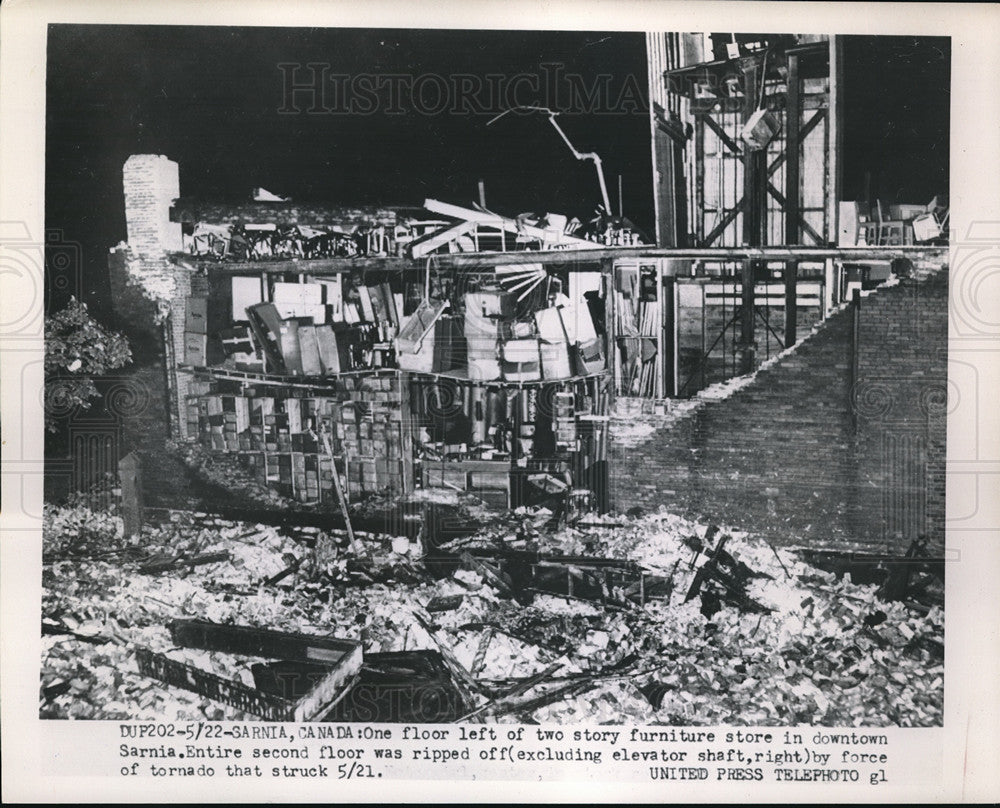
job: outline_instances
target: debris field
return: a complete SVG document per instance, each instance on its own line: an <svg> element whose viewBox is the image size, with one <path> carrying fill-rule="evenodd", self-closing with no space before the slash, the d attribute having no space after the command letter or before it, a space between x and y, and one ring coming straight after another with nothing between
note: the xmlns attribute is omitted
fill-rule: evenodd
<svg viewBox="0 0 1000 808"><path fill-rule="evenodd" d="M358 532L352 546L336 531L238 522L189 511L164 511L161 520L126 540L120 517L73 504L45 507L40 712L42 718L196 720L254 720L288 715L312 720L710 725L941 726L943 713L944 619L942 582L933 575L907 575L906 589L887 601L885 582L861 583L809 564L801 554L744 533L697 524L663 512L632 518L584 516L572 525L556 525L546 508L517 509L472 534L441 543L424 531L417 540ZM424 700L356 698L362 687L376 694L415 685ZM178 688L178 677L198 684Z"/></svg>

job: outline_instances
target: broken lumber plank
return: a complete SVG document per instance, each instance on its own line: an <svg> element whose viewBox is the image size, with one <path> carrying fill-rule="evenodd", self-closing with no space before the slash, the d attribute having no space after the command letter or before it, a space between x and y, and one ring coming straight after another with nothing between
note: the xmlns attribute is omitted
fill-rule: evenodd
<svg viewBox="0 0 1000 808"><path fill-rule="evenodd" d="M175 567L178 560L178 556L169 556L159 553L141 564L138 571L143 574L153 574L166 571Z"/></svg>
<svg viewBox="0 0 1000 808"><path fill-rule="evenodd" d="M155 574L175 570L182 567L192 568L212 563L217 563L230 560L231 556L228 550L223 552L205 554L189 557L181 556L167 557L159 556L141 565L138 571L143 574Z"/></svg>
<svg viewBox="0 0 1000 808"><path fill-rule="evenodd" d="M358 679L351 687L350 692L322 717L323 722L355 721L359 722L436 723L451 721L467 711L467 707L439 653L431 650L367 654ZM252 671L257 688L266 693L291 698L300 698L327 670L325 666L313 663L279 661L253 664Z"/></svg>
<svg viewBox="0 0 1000 808"><path fill-rule="evenodd" d="M70 637L76 640L96 645L100 645L113 642L113 638L105 634L86 634L73 630L60 621L58 622L47 618L43 618L41 626L41 634L51 636L61 636Z"/></svg>
<svg viewBox="0 0 1000 808"><path fill-rule="evenodd" d="M461 220L500 228L507 232L517 235L527 235L546 243L586 250L600 249L605 245L568 235L560 230L542 228L497 214L463 207L426 198L423 206L431 212Z"/></svg>
<svg viewBox="0 0 1000 808"><path fill-rule="evenodd" d="M273 721L311 721L322 720L350 689L357 679L361 665L361 653L359 644L356 657L330 670L301 698L295 701L246 686L241 683L172 659L143 647L136 648L137 665L140 673L175 687L179 687Z"/></svg>
<svg viewBox="0 0 1000 808"><path fill-rule="evenodd" d="M514 597L514 592L510 578L501 568L495 567L484 560L466 552L461 555L462 565L475 571L483 578L484 582L497 590L500 595L507 597Z"/></svg>
<svg viewBox="0 0 1000 808"><path fill-rule="evenodd" d="M284 569L272 576L266 579L262 583L266 586L270 586L275 585L297 571L301 565L301 559L296 559L295 561Z"/></svg>
<svg viewBox="0 0 1000 808"><path fill-rule="evenodd" d="M270 696L240 683L172 659L143 647L138 647L135 652L140 674L157 679L169 685L187 690L273 721L293 721L294 702L277 696Z"/></svg>
<svg viewBox="0 0 1000 808"><path fill-rule="evenodd" d="M437 628L416 611L411 613L416 621L428 634L438 647L442 658L456 680L469 691L465 695L469 695L473 692L482 692L482 687L469 672L455 657L448 644L439 637Z"/></svg>
<svg viewBox="0 0 1000 808"><path fill-rule="evenodd" d="M495 635L495 631L491 628L488 628L481 637L479 645L470 671L471 675L476 676L482 671L485 663L486 655Z"/></svg>
<svg viewBox="0 0 1000 808"><path fill-rule="evenodd" d="M585 680L575 682L555 689L525 702L511 705L501 713L497 713L495 717L506 714L514 713L529 714L540 708L561 700L578 695L595 686L595 681Z"/></svg>
<svg viewBox="0 0 1000 808"><path fill-rule="evenodd" d="M455 595L441 595L433 597L424 607L430 613L435 613L455 610L461 606L464 599L464 594L459 594Z"/></svg>
<svg viewBox="0 0 1000 808"><path fill-rule="evenodd" d="M738 606L754 612L769 612L770 610L747 596L744 590L744 582L751 577L759 577L750 568L738 561L723 548L730 538L729 534L723 534L709 554L708 560L696 571L685 598L685 603L700 595L705 582L711 580L721 584L730 599ZM719 530L713 525L706 534L706 541L710 540ZM727 566L732 572L728 573L720 567ZM699 542L695 537L694 542Z"/></svg>
<svg viewBox="0 0 1000 808"><path fill-rule="evenodd" d="M341 664L360 669L362 655L360 642L329 637L275 631L247 626L214 624L203 620L185 620L173 620L170 626L171 637L175 645L241 655Z"/></svg>
<svg viewBox="0 0 1000 808"><path fill-rule="evenodd" d="M522 680L507 692L490 699L481 705L455 721L460 723L501 706L507 701L523 694L538 684L546 680L563 667L563 663L557 662L540 672Z"/></svg>
<svg viewBox="0 0 1000 808"><path fill-rule="evenodd" d="M556 673L564 667L564 663L560 662L555 662L547 667L543 670L531 676L511 689L508 693L504 694L503 698L512 698L521 695L525 693L536 685L551 678Z"/></svg>
<svg viewBox="0 0 1000 808"><path fill-rule="evenodd" d="M332 470L332 481L335 494L345 525L350 548L358 556L366 555L371 558L370 552L366 553L365 547L356 538L351 520L348 504L342 488L336 462L336 457L333 452L329 434L324 426L321 437L325 452L330 461Z"/></svg>
<svg viewBox="0 0 1000 808"><path fill-rule="evenodd" d="M180 564L184 566L193 567L230 560L231 556L229 551L222 551L222 552L202 554L194 557L180 559Z"/></svg>
<svg viewBox="0 0 1000 808"><path fill-rule="evenodd" d="M786 578L790 578L791 575L787 567L784 562L781 558L777 550L773 544L769 541L765 540L765 542L771 550L775 557L778 561L782 568L785 574Z"/></svg>
<svg viewBox="0 0 1000 808"><path fill-rule="evenodd" d="M361 651L359 645L356 666L352 663L349 667L342 665L334 669L324 678L305 696L296 703L293 713L293 721L323 721L329 713L350 691L359 679L361 664Z"/></svg>
<svg viewBox="0 0 1000 808"><path fill-rule="evenodd" d="M443 246L475 229L477 223L472 221L462 221L456 224L446 226L438 230L420 237L410 243L411 256L415 259L424 257Z"/></svg>

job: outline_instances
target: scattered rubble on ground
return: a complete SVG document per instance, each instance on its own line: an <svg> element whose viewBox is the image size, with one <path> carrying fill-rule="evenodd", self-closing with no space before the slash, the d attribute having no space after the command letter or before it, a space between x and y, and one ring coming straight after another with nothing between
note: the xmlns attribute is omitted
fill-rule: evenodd
<svg viewBox="0 0 1000 808"><path fill-rule="evenodd" d="M176 511L135 538L124 538L120 518L73 506L45 508L40 713L42 717L181 720L258 718L226 704L139 674L137 648L253 688L276 669L265 659L176 645L170 634L172 621L190 619L361 642L365 658L400 660L399 652L433 651L464 696L463 709L444 720L669 724L941 726L943 705L943 594L934 580L921 601L880 601L878 583L860 584L805 563L801 555L746 534L696 524L663 512L636 518L589 516L555 531L546 509L520 509L474 534L442 545L358 533L370 557L355 557L340 534L229 521L206 514Z"/></svg>

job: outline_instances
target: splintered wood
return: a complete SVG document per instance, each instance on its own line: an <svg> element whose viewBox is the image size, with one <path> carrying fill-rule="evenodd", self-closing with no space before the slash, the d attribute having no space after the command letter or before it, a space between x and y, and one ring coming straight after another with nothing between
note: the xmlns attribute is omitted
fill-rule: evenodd
<svg viewBox="0 0 1000 808"><path fill-rule="evenodd" d="M356 533L364 553L329 542L320 558L308 550L318 534L177 512L159 526L146 524L139 536L125 536L120 519L78 506L45 510L40 715L47 717L235 720L291 714L298 720L358 720L350 690L377 695L419 680L436 695L433 710L400 707L395 696L362 720L517 721L597 723L940 726L943 713L943 591L934 558L887 559L863 566L855 559L844 577L754 536L700 525L663 512L638 518L589 519L585 526L553 529L546 509L520 509L449 545L425 530L424 556L394 553L392 537ZM413 654L433 654L436 662L420 663ZM904 562L912 564L906 581L897 571ZM883 599L888 590L904 599Z"/></svg>

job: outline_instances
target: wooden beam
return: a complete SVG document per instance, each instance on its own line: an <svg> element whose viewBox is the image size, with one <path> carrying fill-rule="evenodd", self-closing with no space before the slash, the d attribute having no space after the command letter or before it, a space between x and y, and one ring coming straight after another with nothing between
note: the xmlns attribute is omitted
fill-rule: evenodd
<svg viewBox="0 0 1000 808"><path fill-rule="evenodd" d="M788 57L786 128L786 142L785 147L786 163L785 202L782 206L785 212L785 231L784 236L785 244L791 245L800 243L799 227L800 177L801 158L800 153L800 128L799 123L801 115L799 85L798 55L791 53Z"/></svg>
<svg viewBox="0 0 1000 808"><path fill-rule="evenodd" d="M704 156L704 119L699 115L695 120L694 126L695 154L695 208L694 212L696 217L695 234L699 245L705 245L705 194L704 187L705 179Z"/></svg>
<svg viewBox="0 0 1000 808"><path fill-rule="evenodd" d="M455 224L448 226L426 235L410 243L410 250L413 258L421 258L468 233L476 227L476 222L462 221Z"/></svg>
<svg viewBox="0 0 1000 808"><path fill-rule="evenodd" d="M798 133L798 138L800 143L804 141L806 138L826 116L826 109L819 109L802 127Z"/></svg>
<svg viewBox="0 0 1000 808"><path fill-rule="evenodd" d="M824 243L823 239L807 221L799 213L796 218L797 224L812 237L818 246ZM787 201L784 195L772 184L768 182L767 187L767 191L787 212Z"/></svg>
<svg viewBox="0 0 1000 808"><path fill-rule="evenodd" d="M524 223L497 214L465 208L431 199L426 199L423 207L432 212L462 220L497 227L513 234L526 235L540 240L545 243L572 246L578 249L598 249L602 244L567 235L560 230L542 228Z"/></svg>
<svg viewBox="0 0 1000 808"><path fill-rule="evenodd" d="M656 261L656 338L657 350L655 384L655 397L662 400L665 396L664 385L665 370L664 365L665 360L664 343L664 290L662 268L662 261Z"/></svg>
<svg viewBox="0 0 1000 808"><path fill-rule="evenodd" d="M738 156L744 154L739 146L719 124L709 115L703 115L704 121L708 126L731 151Z"/></svg>
<svg viewBox="0 0 1000 808"><path fill-rule="evenodd" d="M124 534L125 538L137 535L141 532L144 519L141 460L135 452L131 452L120 460L118 466L121 491L122 512L124 528Z"/></svg>
<svg viewBox="0 0 1000 808"><path fill-rule="evenodd" d="M843 138L843 42L840 36L831 35L829 39L829 75L830 117L828 127L829 183L826 189L827 211L827 241L836 241L839 224L839 202L841 197Z"/></svg>
<svg viewBox="0 0 1000 808"><path fill-rule="evenodd" d="M705 238L704 242L706 246L710 246L725 230L741 212L745 213L746 209L746 196L740 198L735 207L725 214L723 218Z"/></svg>
<svg viewBox="0 0 1000 808"><path fill-rule="evenodd" d="M663 108L656 102L652 100L655 96L653 89L653 72L649 72L650 82L649 89L651 102L649 106L650 140L650 149L652 164L654 186L653 191L655 237L656 244L660 246L676 246L676 241L666 237L663 231L664 218L668 215L666 211L661 210L661 197L663 202L669 204L669 200L662 196L662 186L664 179L668 174L672 177L672 167L660 166L660 159L659 138L663 136L658 125L658 119L663 113ZM650 38L655 35L647 33L647 54L650 54Z"/></svg>
<svg viewBox="0 0 1000 808"><path fill-rule="evenodd" d="M752 246L671 248L648 245L632 247L607 247L598 244L599 250L525 250L505 253L491 252L469 253L435 256L434 267L437 271L458 270L493 274L498 265L507 266L525 264L556 266L564 272L595 272L606 259L634 259L658 257L715 261L740 260L751 258L766 261L798 260L803 261L822 261L828 258L847 261L889 261L897 257L948 262L949 248L921 245L863 246L853 247L800 246ZM425 261L393 258L371 259L317 259L313 261L272 261L229 263L205 262L203 268L212 273L227 275L265 274L270 275L307 270L308 276L317 277L356 272L363 274L369 272L398 273L423 278L426 268Z"/></svg>
<svg viewBox="0 0 1000 808"><path fill-rule="evenodd" d="M799 54L792 53L787 56L787 78L786 135L785 154L787 158L784 213L785 219L785 243L789 245L800 243L800 232L799 221L801 150L799 125L801 114L799 68ZM784 274L785 300L784 311L785 316L784 341L785 346L794 344L797 339L797 278L798 266L796 262L790 261L785 263Z"/></svg>
<svg viewBox="0 0 1000 808"><path fill-rule="evenodd" d="M805 139L824 117L825 113L822 109L808 121L809 122L798 131L797 136L799 144ZM768 168L767 174L769 178L786 162L788 150L784 151L778 155ZM791 132L789 131L788 140L791 140Z"/></svg>
<svg viewBox="0 0 1000 808"><path fill-rule="evenodd" d="M695 114L718 113L730 114L742 111L745 100L741 97L726 97L722 98L698 98L690 100L690 113ZM828 103L827 93L810 93L802 95L802 109L825 109ZM771 111L779 112L786 107L786 97L782 94L765 94L764 106Z"/></svg>
<svg viewBox="0 0 1000 808"><path fill-rule="evenodd" d="M766 181L766 150L752 151L748 149L743 154L743 196L744 200L742 230L744 243L751 246L760 246L764 243L762 222L766 212L766 197L762 196L763 186ZM750 373L755 367L755 286L758 263L751 259L743 261L741 277L741 291L739 352L740 374ZM757 75L759 63L756 57L748 57L739 61L743 79L743 94L745 101L742 118L745 124L755 111L759 88L767 77Z"/></svg>

